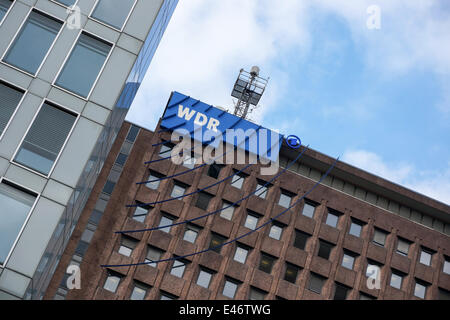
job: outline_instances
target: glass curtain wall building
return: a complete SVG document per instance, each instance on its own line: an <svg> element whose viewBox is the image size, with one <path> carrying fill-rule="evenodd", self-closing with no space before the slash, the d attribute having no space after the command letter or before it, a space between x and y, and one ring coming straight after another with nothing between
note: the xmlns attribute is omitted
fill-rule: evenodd
<svg viewBox="0 0 450 320"><path fill-rule="evenodd" d="M179 0L0 0L0 208L0 299L41 299L101 169L177 4Z"/></svg>

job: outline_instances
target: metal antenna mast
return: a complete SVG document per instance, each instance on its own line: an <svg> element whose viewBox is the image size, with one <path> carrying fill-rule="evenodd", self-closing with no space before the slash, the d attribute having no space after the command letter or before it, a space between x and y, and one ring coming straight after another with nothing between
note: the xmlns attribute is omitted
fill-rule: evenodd
<svg viewBox="0 0 450 320"><path fill-rule="evenodd" d="M249 73L243 69L241 69L238 77L235 83L231 96L238 99L235 106L234 114L239 117L246 119L249 113L251 113L257 106L264 92L267 85L269 79L265 79L259 76L260 68L254 65Z"/></svg>

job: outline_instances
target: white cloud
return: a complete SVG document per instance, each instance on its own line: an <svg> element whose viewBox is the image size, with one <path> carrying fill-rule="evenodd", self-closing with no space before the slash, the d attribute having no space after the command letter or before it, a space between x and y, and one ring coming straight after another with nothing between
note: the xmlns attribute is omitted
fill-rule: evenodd
<svg viewBox="0 0 450 320"><path fill-rule="evenodd" d="M267 113L289 82L283 69L273 64L278 59L282 66L283 51L297 49L299 57L307 50L310 41L305 26L307 19L305 5L295 0L273 1L250 0L246 1L232 0L222 1L190 0L180 2L152 62L145 79L127 119L153 128L162 112L171 91L176 90L206 102L226 107L233 111L231 92L232 86L241 68L249 69L253 65L259 65L261 69L261 76L271 76L270 89L260 102L267 108L261 108L255 116L255 120L261 120L263 111Z"/></svg>
<svg viewBox="0 0 450 320"><path fill-rule="evenodd" d="M393 182L397 183L413 190L445 203L450 204L450 161L447 166L447 169L442 172L433 170L423 171L419 171L412 165L408 163L391 163L387 162L375 153L364 150L347 150L342 157L343 161Z"/></svg>

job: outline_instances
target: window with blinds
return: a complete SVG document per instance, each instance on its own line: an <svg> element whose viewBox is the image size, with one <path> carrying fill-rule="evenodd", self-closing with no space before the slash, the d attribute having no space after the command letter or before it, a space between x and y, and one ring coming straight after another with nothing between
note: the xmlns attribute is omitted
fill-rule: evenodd
<svg viewBox="0 0 450 320"><path fill-rule="evenodd" d="M55 84L59 86L83 97L87 97L89 94L96 80L111 49L111 45L101 40L83 32L80 36L77 42L56 81Z"/></svg>
<svg viewBox="0 0 450 320"><path fill-rule="evenodd" d="M14 88L6 83L0 82L0 137L6 128L20 101L24 93L23 91L18 89Z"/></svg>
<svg viewBox="0 0 450 320"><path fill-rule="evenodd" d="M29 73L35 74L42 63L46 55L53 43L62 26L62 22L54 19L38 11L33 10L24 24L8 51L4 59L5 62Z"/></svg>
<svg viewBox="0 0 450 320"><path fill-rule="evenodd" d="M53 165L69 135L77 117L76 115L51 104L47 102L44 103L34 121L22 143L14 161L27 167L48 176Z"/></svg>
<svg viewBox="0 0 450 320"><path fill-rule="evenodd" d="M0 211L0 219L1 223L0 230L0 265L4 264L14 243L17 238L36 199L37 195L14 185L5 180L0 183L0 207L2 208Z"/></svg>

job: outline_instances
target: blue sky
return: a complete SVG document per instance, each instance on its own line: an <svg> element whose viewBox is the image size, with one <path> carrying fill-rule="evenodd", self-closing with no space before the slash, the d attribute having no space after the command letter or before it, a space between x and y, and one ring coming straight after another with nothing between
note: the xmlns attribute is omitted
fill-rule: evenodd
<svg viewBox="0 0 450 320"><path fill-rule="evenodd" d="M333 157L341 156L344 161L446 203L450 204L450 9L449 1L405 0L384 0L376 1L354 0L290 0L276 1L264 0L229 1L191 0L180 2L127 118L131 121L153 130L173 89L206 102L233 110L233 102L230 92L240 68L250 69L253 64L261 67L261 76L270 76L269 85L258 109L252 115L252 120L285 134L295 134L301 137L304 144ZM382 28L369 30L365 24L369 16L366 9L373 4L380 6Z"/></svg>

